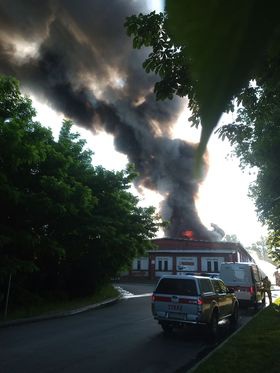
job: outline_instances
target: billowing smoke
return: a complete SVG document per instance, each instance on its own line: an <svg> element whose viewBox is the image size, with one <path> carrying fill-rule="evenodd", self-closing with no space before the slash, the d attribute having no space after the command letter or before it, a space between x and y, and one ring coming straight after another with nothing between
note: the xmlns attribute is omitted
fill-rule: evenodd
<svg viewBox="0 0 280 373"><path fill-rule="evenodd" d="M9 74L19 79L24 87L59 112L72 119L78 125L86 127L95 132L102 129L114 136L116 149L128 156L130 162L134 163L140 175L136 181L136 186L144 186L161 194L164 198L161 207L163 217L170 220L171 224L165 233L170 236L180 236L183 230L192 230L197 238L204 239L218 238L203 226L197 214L194 201L198 188L198 183L193 178L194 146L181 140L170 140L170 131L180 111L182 103L178 98L167 102L156 102L152 89L157 77L146 74L141 66L147 52L133 50L131 41L126 35L123 24L126 16L146 11L144 1L110 0L46 0L39 2L32 0L0 0L0 73Z"/></svg>

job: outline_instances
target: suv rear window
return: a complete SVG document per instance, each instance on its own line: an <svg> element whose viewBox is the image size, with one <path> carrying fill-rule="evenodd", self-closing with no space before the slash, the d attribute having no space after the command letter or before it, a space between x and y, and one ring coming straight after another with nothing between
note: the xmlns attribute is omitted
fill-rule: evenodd
<svg viewBox="0 0 280 373"><path fill-rule="evenodd" d="M208 279L199 279L200 286L201 292L202 293L213 292L213 289L211 281Z"/></svg>
<svg viewBox="0 0 280 373"><path fill-rule="evenodd" d="M177 279L163 278L159 283L155 291L155 292L176 295L185 295L194 296L198 295L197 292L196 282L192 279Z"/></svg>

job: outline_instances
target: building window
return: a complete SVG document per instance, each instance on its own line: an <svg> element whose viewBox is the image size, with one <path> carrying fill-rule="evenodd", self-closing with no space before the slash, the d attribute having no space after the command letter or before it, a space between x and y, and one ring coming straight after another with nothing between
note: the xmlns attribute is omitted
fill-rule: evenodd
<svg viewBox="0 0 280 373"><path fill-rule="evenodd" d="M155 258L155 270L159 272L169 272L172 268L172 263L173 265L172 258L173 257L166 257L160 256Z"/></svg>
<svg viewBox="0 0 280 373"><path fill-rule="evenodd" d="M149 259L146 257L139 257L134 259L132 265L132 270L135 271L148 271L149 265Z"/></svg>
<svg viewBox="0 0 280 373"><path fill-rule="evenodd" d="M223 257L212 257L208 256L210 257L202 257L201 260L201 270L204 272L219 272L221 264L221 263L225 261L225 258Z"/></svg>
<svg viewBox="0 0 280 373"><path fill-rule="evenodd" d="M219 271L218 262L219 261L207 261L207 272L217 272Z"/></svg>
<svg viewBox="0 0 280 373"><path fill-rule="evenodd" d="M219 270L218 266L218 262L216 261L214 261L214 272L218 272Z"/></svg>

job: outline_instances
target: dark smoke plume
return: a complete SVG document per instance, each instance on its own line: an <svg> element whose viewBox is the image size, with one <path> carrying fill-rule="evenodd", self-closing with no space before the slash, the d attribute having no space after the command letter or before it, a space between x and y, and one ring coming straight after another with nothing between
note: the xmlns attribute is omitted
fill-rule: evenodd
<svg viewBox="0 0 280 373"><path fill-rule="evenodd" d="M193 230L197 239L217 239L214 235L203 226L197 214L194 201L198 188L198 183L192 178L194 158L194 146L181 140L170 140L170 131L180 111L182 103L178 98L168 102L157 102L152 91L156 78L145 73L141 66L147 51L133 51L131 40L126 36L124 26L125 17L145 11L143 1L107 0L45 0L41 2L33 0L0 0L0 73L12 75L21 81L22 85L40 99L45 101L57 111L74 120L76 124L91 129L94 133L102 129L114 136L116 149L128 156L130 162L134 163L140 175L136 181L136 186L144 186L161 194L164 198L161 207L162 216L172 222L165 233L170 236L180 236L183 230Z"/></svg>

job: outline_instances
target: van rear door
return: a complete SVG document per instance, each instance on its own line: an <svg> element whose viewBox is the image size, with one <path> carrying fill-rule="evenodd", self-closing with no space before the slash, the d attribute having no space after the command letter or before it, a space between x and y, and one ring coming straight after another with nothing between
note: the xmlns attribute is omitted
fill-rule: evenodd
<svg viewBox="0 0 280 373"><path fill-rule="evenodd" d="M222 279L227 287L233 288L238 299L242 301L251 301L254 291L254 285L251 270L251 266L243 264L233 263L223 263L221 266L220 278Z"/></svg>

